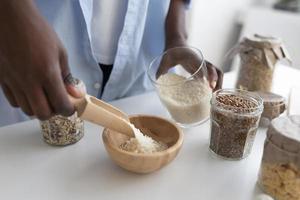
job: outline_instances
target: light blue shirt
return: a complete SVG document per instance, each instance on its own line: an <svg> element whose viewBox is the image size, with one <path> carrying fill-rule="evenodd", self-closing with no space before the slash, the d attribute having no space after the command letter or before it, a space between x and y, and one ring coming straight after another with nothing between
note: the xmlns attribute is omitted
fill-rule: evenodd
<svg viewBox="0 0 300 200"><path fill-rule="evenodd" d="M103 100L107 101L141 93L152 88L151 84L146 75L146 69L152 59L163 51L165 42L165 34L164 30L165 20L169 6L170 0L128 0L128 6L124 22L124 26L119 39L118 46L113 69L102 96ZM100 97L100 93L102 81L102 72L92 53L90 40L91 36L91 24L93 5L93 0L36 0L37 5L41 12L53 27L67 50L69 61L69 65L74 76L79 78L84 81L87 87L87 92L93 96ZM15 109L10 106L0 90L0 126L18 122L28 119L19 109Z"/></svg>

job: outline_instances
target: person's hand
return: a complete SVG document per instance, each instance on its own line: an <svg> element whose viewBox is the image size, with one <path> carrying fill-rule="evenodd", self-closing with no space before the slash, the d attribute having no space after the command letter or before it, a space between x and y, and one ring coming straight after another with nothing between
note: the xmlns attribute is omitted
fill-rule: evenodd
<svg viewBox="0 0 300 200"><path fill-rule="evenodd" d="M186 28L186 2L182 0L178 1L171 1L166 19L165 26L165 37L166 41L165 46L165 50L167 50L176 47L182 47L187 46L187 38L188 36ZM172 67L178 64L182 65L187 72L194 74L198 70L200 65L201 65L202 61L195 53L196 52L185 50L187 51L182 51L175 55L168 58L165 55L162 59L160 69L158 70L157 77L165 73ZM220 89L222 87L223 75L222 71L207 61L205 62L207 69L207 75L210 86L214 90ZM197 73L198 76L203 76L205 72ZM191 58L188 62L186 58ZM186 62L182 63L183 59Z"/></svg>
<svg viewBox="0 0 300 200"><path fill-rule="evenodd" d="M157 78L161 75L167 73L169 69L177 65L181 65L186 71L192 75L193 73L201 79L204 75L205 72L207 74L207 78L211 88L213 89L213 91L217 90L222 88L223 76L223 72L215 66L209 62L205 60L203 61L201 57L194 49L191 49L183 43L179 43L179 45L175 45L169 46L167 48L169 53L166 53L162 58L157 74ZM197 72L197 71L201 65L206 67L207 70ZM186 47L184 48L175 48L177 47Z"/></svg>
<svg viewBox="0 0 300 200"><path fill-rule="evenodd" d="M68 83L66 87L64 83L64 78L70 74L66 52L56 34L39 13L32 0L17 1L3 0L0 4L0 22L1 26L0 37L0 83L5 95L12 106L19 107L28 115L33 115L42 120L49 119L52 115L59 114L67 116L74 112L74 107L68 99L68 90L75 97L81 97L81 92L76 92L77 89Z"/></svg>
<svg viewBox="0 0 300 200"><path fill-rule="evenodd" d="M213 90L214 91L218 90L222 88L223 80L223 73L220 69L209 62L205 60L206 66L207 68L208 80L210 84L210 85Z"/></svg>

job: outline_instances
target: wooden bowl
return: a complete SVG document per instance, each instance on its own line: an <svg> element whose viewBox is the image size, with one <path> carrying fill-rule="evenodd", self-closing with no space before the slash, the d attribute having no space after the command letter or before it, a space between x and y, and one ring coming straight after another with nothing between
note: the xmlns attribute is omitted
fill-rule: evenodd
<svg viewBox="0 0 300 200"><path fill-rule="evenodd" d="M178 153L181 148L183 141L183 135L180 129L173 123L165 119L156 116L138 115L134 116L130 116L130 121L145 134L152 137L155 140L163 142L168 145L168 149L160 152L150 153L135 153L126 151L119 148L121 144L128 140L130 138L127 136L113 131L109 129L104 129L102 136L103 142L108 153L112 160L118 165L123 168L132 172L139 173L148 173L153 172L160 169L165 166L169 163L176 157Z"/></svg>

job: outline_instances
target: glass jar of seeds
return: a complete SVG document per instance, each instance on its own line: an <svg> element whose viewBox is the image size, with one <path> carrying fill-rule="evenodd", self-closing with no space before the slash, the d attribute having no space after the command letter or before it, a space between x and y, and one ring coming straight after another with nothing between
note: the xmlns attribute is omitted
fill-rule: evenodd
<svg viewBox="0 0 300 200"><path fill-rule="evenodd" d="M273 120L272 121L267 132L267 137L265 141L262 161L260 170L258 183L265 193L271 195L274 199L279 200L300 200L300 128L300 116L295 115L293 116L285 116L279 117Z"/></svg>
<svg viewBox="0 0 300 200"><path fill-rule="evenodd" d="M261 98L257 94L241 90L222 89L215 92L213 95L211 102L211 126L210 149L214 154L225 159L234 160L239 160L245 158L250 154L253 142L257 131L258 125L263 108L263 103Z"/></svg>
<svg viewBox="0 0 300 200"><path fill-rule="evenodd" d="M42 121L40 121L41 131L45 142L51 145L63 146L76 143L77 142L84 136L84 121L79 118L77 114L77 112L76 112L71 116L67 117L59 115L54 116L48 120ZM65 78L65 82L66 84L70 84L76 87L81 88L85 91L85 87L83 82L76 78L74 78L71 74Z"/></svg>
<svg viewBox="0 0 300 200"><path fill-rule="evenodd" d="M77 113L74 113L72 116L66 117L59 115L54 116L48 120L42 121L40 121L41 129L44 141L49 144L53 145L62 146L76 143L77 142L84 136L84 121L77 117Z"/></svg>
<svg viewBox="0 0 300 200"><path fill-rule="evenodd" d="M254 35L253 37L248 37L244 38L237 48L237 52L239 53L240 57L240 66L238 78L236 85L236 88L251 91L259 91L270 92L272 87L273 75L276 63L283 59L289 59L288 54L282 43L280 39L271 37L266 37L258 35Z"/></svg>

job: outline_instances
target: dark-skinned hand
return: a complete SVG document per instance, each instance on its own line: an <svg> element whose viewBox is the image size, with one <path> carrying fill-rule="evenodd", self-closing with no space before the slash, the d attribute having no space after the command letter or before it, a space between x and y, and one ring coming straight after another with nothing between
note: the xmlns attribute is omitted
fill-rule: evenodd
<svg viewBox="0 0 300 200"><path fill-rule="evenodd" d="M0 21L1 25L0 38L0 84L8 100L12 106L21 108L27 115L34 116L42 120L49 119L52 115L59 114L67 116L74 112L74 107L69 100L68 96L68 92L75 97L81 97L84 93L70 84L64 84L64 77L70 74L68 63L67 54L62 44L54 31L40 14L34 4L32 0L17 1L3 0L0 4Z"/></svg>

